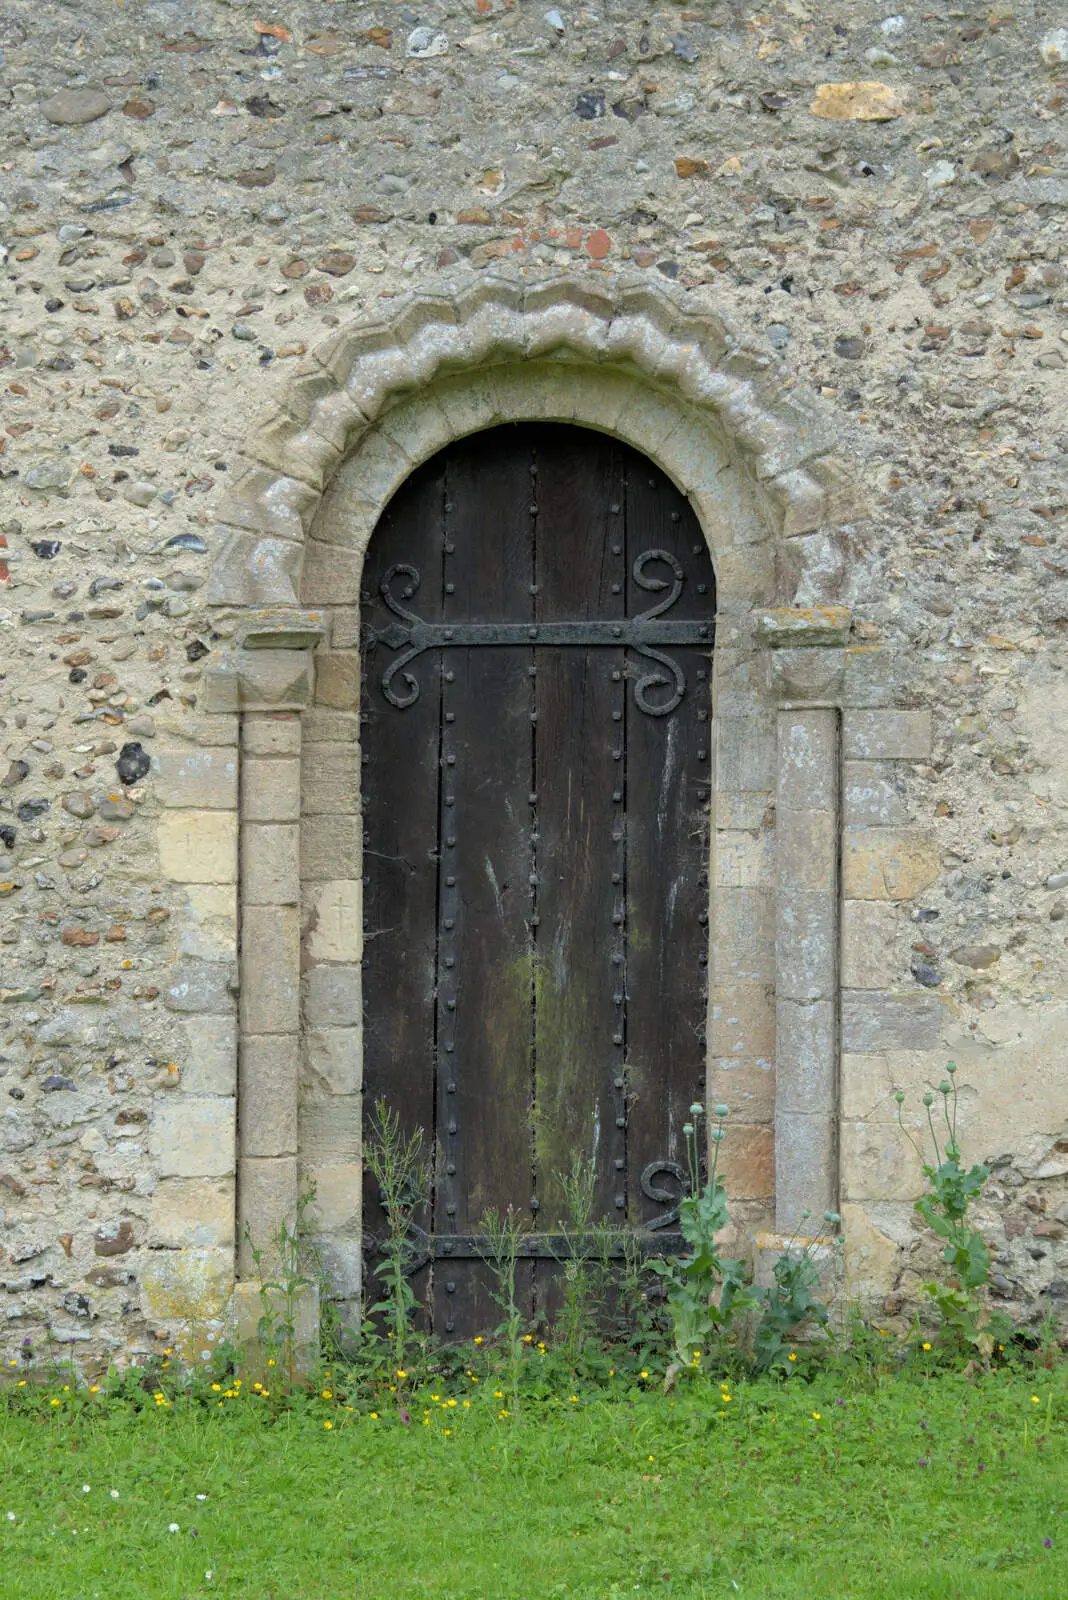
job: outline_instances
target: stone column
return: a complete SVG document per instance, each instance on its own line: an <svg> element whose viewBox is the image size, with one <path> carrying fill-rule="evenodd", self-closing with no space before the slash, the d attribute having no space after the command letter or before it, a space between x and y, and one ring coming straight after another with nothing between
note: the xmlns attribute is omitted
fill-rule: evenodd
<svg viewBox="0 0 1068 1600"><path fill-rule="evenodd" d="M323 631L322 613L281 606L249 613L234 646L219 652L207 665L205 696L209 710L239 712L241 719L239 874L241 890L237 1177L238 1278L257 1277L245 1225L270 1271L277 1263L274 1240L283 1221L292 1227L297 1202L297 1115L300 1014L300 950L299 946L301 713L310 703L313 683L312 652Z"/></svg>
<svg viewBox="0 0 1068 1600"><path fill-rule="evenodd" d="M283 1220L292 1226L297 1200L297 1096L299 1049L299 847L301 720L294 712L246 713L242 728L241 797L241 920L239 1101L238 1106L239 1168L238 1212L243 1224L237 1262L240 1277L253 1273L252 1243L274 1263L274 1239ZM245 1223L251 1229L252 1241L245 1237Z"/></svg>
<svg viewBox="0 0 1068 1600"><path fill-rule="evenodd" d="M758 630L772 650L772 680L778 698L776 812L776 1231L784 1236L800 1230L805 1208L818 1220L824 1210L838 1208L838 994L840 790L839 707L844 645L850 625L849 614L837 607L763 613Z"/></svg>
<svg viewBox="0 0 1068 1600"><path fill-rule="evenodd" d="M806 1207L817 1218L825 1209L835 1209L837 1188L837 1089L838 759L838 711L827 707L803 709L790 705L779 710L776 821L777 874L776 893L776 1228L781 1234L794 1232Z"/></svg>

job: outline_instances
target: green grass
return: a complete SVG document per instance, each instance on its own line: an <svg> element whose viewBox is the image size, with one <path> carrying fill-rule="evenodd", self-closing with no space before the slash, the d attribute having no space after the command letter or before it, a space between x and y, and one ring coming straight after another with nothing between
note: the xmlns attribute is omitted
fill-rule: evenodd
<svg viewBox="0 0 1068 1600"><path fill-rule="evenodd" d="M440 1597L452 1600L617 1600L631 1596L745 1597L749 1600L1061 1600L1068 1592L1068 1367L1048 1373L995 1373L971 1385L963 1376L895 1377L863 1384L826 1370L810 1381L739 1383L694 1382L671 1398L626 1377L612 1390L525 1401L521 1416L505 1415L490 1372L404 1395L410 1424L401 1421L397 1395L384 1394L376 1420L362 1400L345 1410L343 1384L270 1418L278 1396L177 1398L167 1407L51 1391L0 1413L0 1595L26 1600L166 1600L209 1594L241 1600Z"/></svg>

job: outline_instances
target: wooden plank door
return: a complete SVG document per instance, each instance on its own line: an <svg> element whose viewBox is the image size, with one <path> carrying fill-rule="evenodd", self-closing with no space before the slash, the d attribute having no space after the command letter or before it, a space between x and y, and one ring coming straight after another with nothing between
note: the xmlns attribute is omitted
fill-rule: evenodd
<svg viewBox="0 0 1068 1600"><path fill-rule="evenodd" d="M485 1211L513 1207L529 1232L520 1280L530 1314L551 1303L552 1255L563 1208L562 1178L576 1153L595 1160L598 1212L636 1229L663 1219L656 1167L682 1160L682 1127L690 1101L703 1095L713 573L689 504L645 458L605 436L557 424L504 427L454 445L417 471L395 498L371 541L364 586L365 1104L383 1095L410 1127L421 1126L436 1156L416 1279L430 1327L446 1337L469 1337L499 1320L482 1254ZM368 1184L364 1226L369 1241L383 1234L381 1207Z"/></svg>

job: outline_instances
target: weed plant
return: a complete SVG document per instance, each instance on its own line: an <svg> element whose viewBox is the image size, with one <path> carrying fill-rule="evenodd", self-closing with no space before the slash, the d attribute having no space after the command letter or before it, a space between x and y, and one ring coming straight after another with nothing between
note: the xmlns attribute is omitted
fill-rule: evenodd
<svg viewBox="0 0 1068 1600"><path fill-rule="evenodd" d="M719 1155L728 1106L715 1106L716 1125L708 1134L714 1156L706 1183L700 1184L700 1132L704 1111L699 1102L690 1106L691 1120L684 1125L690 1189L679 1205L680 1229L691 1251L687 1257L650 1262L650 1269L663 1278L676 1358L669 1370L669 1383L683 1370L691 1368L709 1351L721 1357L728 1347L738 1319L757 1303L754 1296L746 1286L744 1262L722 1256L716 1240L728 1223L727 1190L717 1176Z"/></svg>
<svg viewBox="0 0 1068 1600"><path fill-rule="evenodd" d="M979 1198L990 1174L990 1168L980 1162L964 1168L957 1133L959 1089L956 1080L957 1064L949 1062L946 1069L948 1076L939 1084L940 1110L944 1130L942 1147L934 1114L935 1096L930 1090L922 1096L934 1160L929 1159L921 1143L916 1142L905 1126L902 1112L905 1096L900 1090L896 1094L898 1123L919 1158L927 1187L914 1206L932 1231L944 1242L943 1261L950 1270L948 1282L926 1281L921 1288L939 1314L943 1339L969 1349L987 1364L996 1345L1010 1337L1013 1325L1003 1312L990 1310L985 1291L990 1271L990 1253L980 1231L971 1224L969 1213L972 1203Z"/></svg>
<svg viewBox="0 0 1068 1600"><path fill-rule="evenodd" d="M379 1328L374 1319L381 1316L395 1367L404 1369L418 1303L408 1277L412 1248L411 1225L430 1197L431 1163L424 1149L423 1129L403 1134L399 1116L381 1097L375 1103L368 1123L365 1160L369 1171L376 1182L387 1225L384 1255L373 1271L383 1285L384 1297L370 1307L365 1316L365 1337L373 1347L379 1340Z"/></svg>

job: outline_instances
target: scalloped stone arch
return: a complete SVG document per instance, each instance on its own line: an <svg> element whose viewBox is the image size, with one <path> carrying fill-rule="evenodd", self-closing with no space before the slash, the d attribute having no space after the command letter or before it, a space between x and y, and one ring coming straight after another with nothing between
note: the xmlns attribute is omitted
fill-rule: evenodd
<svg viewBox="0 0 1068 1600"><path fill-rule="evenodd" d="M275 412L250 435L234 473L206 598L219 610L219 631L236 642L208 659L203 709L242 714L238 1238L251 1220L262 1239L295 1210L299 1171L316 1186L320 1252L338 1299L355 1303L360 1293L362 851L357 710L360 579L366 546L391 496L417 466L458 437L516 420L569 422L613 434L650 457L691 500L712 552L721 622L715 656L715 843L710 868L709 1095L749 1106L733 1132L727 1160L736 1214L746 1231L798 1225L804 1205L815 1213L837 1202L838 708L848 614L833 606L845 566L836 528L853 503L850 475L834 456L832 428L815 401L773 359L732 337L703 297L615 280L560 278L534 285L489 275L456 297L426 295L392 303L387 320L342 331L303 361ZM238 1252L238 1276L254 1277L252 1262ZM246 1283L248 1308L255 1322L254 1284Z"/></svg>
<svg viewBox="0 0 1068 1600"><path fill-rule="evenodd" d="M429 295L398 301L388 320L344 330L306 357L274 412L252 432L237 463L231 493L220 512L220 546L206 593L209 603L243 608L299 604L302 552L326 488L340 466L361 447L367 478L364 500L381 502L379 486L398 483L419 461L420 435L401 432L413 423L412 397L433 395L459 373L484 379L488 398L498 369L526 373L524 415L536 404L535 388L556 392L544 416L560 414L559 383L546 382L547 369L591 372L618 396L614 415L607 394L572 419L620 434L659 462L684 492L712 503L711 483L700 458L711 442L742 470L776 549L774 598L786 604L828 601L840 574L841 560L828 529L849 478L833 455L833 429L814 401L778 363L730 335L706 302L641 283L614 287L572 278L554 279L532 287L507 277L488 277L455 298ZM485 422L463 425L463 432L507 418L486 408Z"/></svg>

